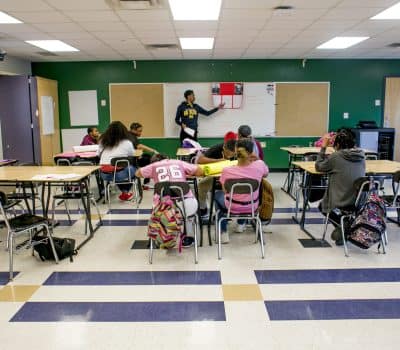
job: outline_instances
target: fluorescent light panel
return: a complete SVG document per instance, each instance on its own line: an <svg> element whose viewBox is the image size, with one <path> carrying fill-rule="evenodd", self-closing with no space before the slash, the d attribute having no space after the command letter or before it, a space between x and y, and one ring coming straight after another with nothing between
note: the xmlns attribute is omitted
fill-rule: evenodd
<svg viewBox="0 0 400 350"><path fill-rule="evenodd" d="M0 24L11 24L22 23L21 21L1 11L0 12Z"/></svg>
<svg viewBox="0 0 400 350"><path fill-rule="evenodd" d="M169 0L170 5L173 17L175 21L188 20L186 21L195 20L218 20L221 8L221 0Z"/></svg>
<svg viewBox="0 0 400 350"><path fill-rule="evenodd" d="M211 50L213 47L214 42L214 38L180 38L180 43L183 50L197 50L201 49L206 50Z"/></svg>
<svg viewBox="0 0 400 350"><path fill-rule="evenodd" d="M396 4L381 12L375 16L370 19L377 20L393 20L400 19L400 2Z"/></svg>
<svg viewBox="0 0 400 350"><path fill-rule="evenodd" d="M317 47L317 49L345 49L355 45L365 40L369 39L369 37L336 37L328 41Z"/></svg>
<svg viewBox="0 0 400 350"><path fill-rule="evenodd" d="M25 42L45 50L52 52L74 52L79 51L79 50L59 40L30 40Z"/></svg>

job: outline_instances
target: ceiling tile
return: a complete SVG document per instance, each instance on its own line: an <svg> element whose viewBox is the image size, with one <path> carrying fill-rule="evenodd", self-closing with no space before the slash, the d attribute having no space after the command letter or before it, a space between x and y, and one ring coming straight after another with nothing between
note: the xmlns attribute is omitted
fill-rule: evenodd
<svg viewBox="0 0 400 350"><path fill-rule="evenodd" d="M53 10L45 1L41 0L23 0L25 1L17 0L1 0L0 3L0 7L1 11L35 11L48 11Z"/></svg>
<svg viewBox="0 0 400 350"><path fill-rule="evenodd" d="M288 3L296 9L325 9L337 6L337 5L342 0L290 0Z"/></svg>
<svg viewBox="0 0 400 350"><path fill-rule="evenodd" d="M109 11L103 10L105 11L65 11L65 15L72 19L73 21L80 22L119 22L120 20L118 16L112 11L110 9Z"/></svg>
<svg viewBox="0 0 400 350"><path fill-rule="evenodd" d="M153 9L151 10L121 10L116 12L121 19L127 22L148 22L169 21L172 19L170 14L168 10L160 9Z"/></svg>
<svg viewBox="0 0 400 350"><path fill-rule="evenodd" d="M130 31L102 31L94 32L94 31L90 33L94 34L92 35L102 40L114 39L118 39L122 40L123 39L127 39L134 38L134 34Z"/></svg>
<svg viewBox="0 0 400 350"><path fill-rule="evenodd" d="M46 0L49 5L53 6L58 9L63 10L110 10L110 8L106 3L105 1L101 0Z"/></svg>
<svg viewBox="0 0 400 350"><path fill-rule="evenodd" d="M32 26L33 25L23 24L0 24L0 33L22 33L37 32L39 31Z"/></svg>
<svg viewBox="0 0 400 350"><path fill-rule="evenodd" d="M225 0L223 4L223 8L240 9L246 9L244 8L251 9L270 9L275 7L281 4L282 0L245 0L247 1L239 0Z"/></svg>
<svg viewBox="0 0 400 350"><path fill-rule="evenodd" d="M184 49L183 54L184 59L208 59L212 58L212 50L185 50Z"/></svg>
<svg viewBox="0 0 400 350"><path fill-rule="evenodd" d="M94 36L87 32L82 30L83 31L77 32L67 33L63 33L53 32L50 34L53 38L61 40L76 39L92 39L95 37Z"/></svg>
<svg viewBox="0 0 400 350"><path fill-rule="evenodd" d="M367 7L365 8L372 7L374 8L379 7L386 8L391 6L397 3L399 1L397 0L378 0L380 1L374 0L343 0L338 3L338 8L344 7L345 8L354 8Z"/></svg>
<svg viewBox="0 0 400 350"><path fill-rule="evenodd" d="M272 13L272 11L271 10L257 9L225 9L221 11L220 20L238 20L237 24L239 25L241 21L252 20L266 20L271 17Z"/></svg>
<svg viewBox="0 0 400 350"><path fill-rule="evenodd" d="M377 8L357 8L357 10L351 10L344 8L335 8L326 13L321 19L324 20L339 20L354 19L363 20L371 17L380 12L381 8L375 9Z"/></svg>
<svg viewBox="0 0 400 350"><path fill-rule="evenodd" d="M157 49L151 51L153 56L157 59L182 59L183 57L181 50L177 49Z"/></svg>
<svg viewBox="0 0 400 350"><path fill-rule="evenodd" d="M34 25L35 27L44 32L49 33L55 32L64 33L82 32L82 27L74 23L70 22L68 23L38 23Z"/></svg>
<svg viewBox="0 0 400 350"><path fill-rule="evenodd" d="M89 31L104 31L105 29L108 31L125 31L128 29L127 25L121 22L81 22L80 25L85 29Z"/></svg>
<svg viewBox="0 0 400 350"><path fill-rule="evenodd" d="M27 12L23 11L25 12L16 12L14 16L23 22L28 24L33 23L33 24L38 23L60 23L69 22L70 20L64 15L60 12L56 11L45 11L37 12L39 11L31 12Z"/></svg>

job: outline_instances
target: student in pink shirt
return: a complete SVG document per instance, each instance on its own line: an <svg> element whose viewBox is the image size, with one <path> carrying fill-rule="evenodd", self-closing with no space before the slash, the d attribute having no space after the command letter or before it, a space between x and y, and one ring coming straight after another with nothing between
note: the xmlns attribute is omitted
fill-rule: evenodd
<svg viewBox="0 0 400 350"><path fill-rule="evenodd" d="M153 180L155 184L166 181L175 182L186 182L187 176L203 176L203 170L197 165L182 161L168 158L167 156L160 154L155 154L151 160L151 164L137 170L135 175L138 177L149 178ZM198 209L198 203L191 190L186 196L184 202L186 215L189 216L194 215ZM194 241L193 237L188 236L183 239L183 246L187 247L192 245ZM153 204L157 203L159 198L156 193L153 198ZM185 227L189 227L188 223Z"/></svg>
<svg viewBox="0 0 400 350"><path fill-rule="evenodd" d="M254 179L261 182L262 178L268 176L268 168L262 160L252 160L252 154L254 145L252 141L248 139L242 139L237 142L236 151L237 153L238 165L229 167L223 169L220 180L224 190L224 183L229 179L241 179L245 178ZM229 194L224 191L217 191L215 195L215 201L216 209L221 211L222 213L226 213L229 202ZM234 214L251 213L251 204L242 204L232 202L231 211ZM221 237L222 243L229 243L229 237L227 231L227 222L225 219L222 223L222 233ZM238 202L251 202L250 194L235 194L232 199ZM238 220L237 232L243 232L245 223L245 220ZM258 191L253 192L253 197L255 208L258 208L259 189Z"/></svg>
<svg viewBox="0 0 400 350"><path fill-rule="evenodd" d="M83 139L80 145L83 146L91 145L95 145L98 144L98 139L99 141L100 134L97 128L95 127L89 127L87 130L87 134Z"/></svg>

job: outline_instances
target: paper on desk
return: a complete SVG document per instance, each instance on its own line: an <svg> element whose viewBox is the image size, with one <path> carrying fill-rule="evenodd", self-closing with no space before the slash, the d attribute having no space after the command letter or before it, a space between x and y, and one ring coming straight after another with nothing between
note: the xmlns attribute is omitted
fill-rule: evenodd
<svg viewBox="0 0 400 350"><path fill-rule="evenodd" d="M71 173L67 174L46 174L36 175L32 177L32 180L66 180L74 178L80 177L81 175L74 173Z"/></svg>
<svg viewBox="0 0 400 350"><path fill-rule="evenodd" d="M192 137L194 137L195 133L195 130L191 129L192 128L185 127L184 130L184 132Z"/></svg>

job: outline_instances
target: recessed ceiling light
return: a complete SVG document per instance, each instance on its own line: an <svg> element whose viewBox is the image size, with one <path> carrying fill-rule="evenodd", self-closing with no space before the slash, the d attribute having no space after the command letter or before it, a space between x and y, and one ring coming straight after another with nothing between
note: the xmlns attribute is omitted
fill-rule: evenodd
<svg viewBox="0 0 400 350"><path fill-rule="evenodd" d="M213 48L214 40L214 38L180 38L180 43L183 50L198 50L200 49L209 50Z"/></svg>
<svg viewBox="0 0 400 350"><path fill-rule="evenodd" d="M169 0L169 2L174 20L178 21L183 20L218 20L220 12L221 6L221 0Z"/></svg>
<svg viewBox="0 0 400 350"><path fill-rule="evenodd" d="M345 49L355 45L365 40L369 39L369 37L336 37L328 41L317 47L317 49Z"/></svg>
<svg viewBox="0 0 400 350"><path fill-rule="evenodd" d="M375 16L371 17L371 19L376 20L381 20L388 19L386 20L395 19L400 19L400 3L398 3L394 5L383 11L379 13Z"/></svg>
<svg viewBox="0 0 400 350"><path fill-rule="evenodd" d="M22 23L21 21L1 11L0 12L0 24L11 24Z"/></svg>
<svg viewBox="0 0 400 350"><path fill-rule="evenodd" d="M79 50L59 40L27 40L29 41L25 41L25 42L37 47L38 47L51 52L74 52L79 51Z"/></svg>
<svg viewBox="0 0 400 350"><path fill-rule="evenodd" d="M282 5L274 7L274 10L278 11L291 10L295 7L292 6L286 5Z"/></svg>

